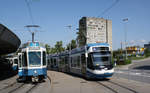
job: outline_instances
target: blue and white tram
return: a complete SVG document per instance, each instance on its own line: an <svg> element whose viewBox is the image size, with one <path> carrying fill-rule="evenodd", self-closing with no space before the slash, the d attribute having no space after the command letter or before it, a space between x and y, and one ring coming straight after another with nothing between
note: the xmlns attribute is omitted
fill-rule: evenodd
<svg viewBox="0 0 150 93"><path fill-rule="evenodd" d="M69 72L70 71L69 66L69 51L65 51L59 54L59 63L58 70L64 72Z"/></svg>
<svg viewBox="0 0 150 93"><path fill-rule="evenodd" d="M21 50L21 53L18 54L19 63L18 66L18 71L19 79L22 80L31 79L33 83L34 82L37 82L44 79L45 77L46 79L47 73L47 69L46 54L46 49L40 45L42 44L38 42L29 42L25 44L24 44Z"/></svg>
<svg viewBox="0 0 150 93"><path fill-rule="evenodd" d="M13 72L14 71L17 71L18 69L18 57L16 56L11 57L7 58L9 61L12 67Z"/></svg>
<svg viewBox="0 0 150 93"><path fill-rule="evenodd" d="M59 60L59 55L57 54L50 54L52 55L48 55L48 68L54 70L58 70Z"/></svg>
<svg viewBox="0 0 150 93"><path fill-rule="evenodd" d="M71 61L70 64L70 72L73 73L81 75L87 78L96 78L100 79L110 77L113 75L114 71L113 66L111 60L111 52L109 46L109 44L105 43L95 43L93 44L88 44L85 46L78 48L72 50L70 56L71 59L69 60Z"/></svg>
<svg viewBox="0 0 150 93"><path fill-rule="evenodd" d="M15 72L16 71L18 70L18 57L16 56L12 58L12 64L13 62L12 67Z"/></svg>

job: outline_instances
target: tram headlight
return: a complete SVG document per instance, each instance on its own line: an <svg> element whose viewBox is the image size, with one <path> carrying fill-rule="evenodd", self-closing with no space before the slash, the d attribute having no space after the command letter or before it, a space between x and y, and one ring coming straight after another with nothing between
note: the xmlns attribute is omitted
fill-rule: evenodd
<svg viewBox="0 0 150 93"><path fill-rule="evenodd" d="M96 64L96 66L99 66L99 64Z"/></svg>
<svg viewBox="0 0 150 93"><path fill-rule="evenodd" d="M34 69L34 73L37 74L37 71L35 70Z"/></svg>

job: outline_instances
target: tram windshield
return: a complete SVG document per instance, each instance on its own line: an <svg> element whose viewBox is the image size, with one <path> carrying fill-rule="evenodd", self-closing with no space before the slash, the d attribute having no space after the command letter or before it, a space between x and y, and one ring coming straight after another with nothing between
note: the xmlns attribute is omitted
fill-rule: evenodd
<svg viewBox="0 0 150 93"><path fill-rule="evenodd" d="M93 62L94 67L95 66L99 66L100 64L100 66L109 65L111 64L111 59L110 52L106 51L108 52L103 52L93 53L92 57L91 55Z"/></svg>
<svg viewBox="0 0 150 93"><path fill-rule="evenodd" d="M41 52L29 52L29 66L41 66Z"/></svg>

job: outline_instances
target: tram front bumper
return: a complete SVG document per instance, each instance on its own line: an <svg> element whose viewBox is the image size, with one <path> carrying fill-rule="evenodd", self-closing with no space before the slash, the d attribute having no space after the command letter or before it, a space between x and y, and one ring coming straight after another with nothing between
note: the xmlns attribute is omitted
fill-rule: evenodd
<svg viewBox="0 0 150 93"><path fill-rule="evenodd" d="M46 76L47 74L47 69L45 68L41 68L43 69L25 69L19 70L18 75L21 76L37 76L42 75Z"/></svg>
<svg viewBox="0 0 150 93"><path fill-rule="evenodd" d="M88 77L92 78L96 78L99 79L112 77L113 73L114 75L114 70L113 69L111 70L99 70L87 71L87 73L86 73Z"/></svg>

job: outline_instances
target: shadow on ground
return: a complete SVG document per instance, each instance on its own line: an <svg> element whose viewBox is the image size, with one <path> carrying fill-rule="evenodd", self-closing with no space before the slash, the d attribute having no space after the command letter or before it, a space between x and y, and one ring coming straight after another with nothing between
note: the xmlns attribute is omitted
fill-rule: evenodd
<svg viewBox="0 0 150 93"><path fill-rule="evenodd" d="M0 81L3 80L4 80L16 75L18 73L15 71L13 71L11 65L4 59L0 59Z"/></svg>
<svg viewBox="0 0 150 93"><path fill-rule="evenodd" d="M150 66L148 65L146 66L141 66L133 68L133 69L144 70L150 70Z"/></svg>

